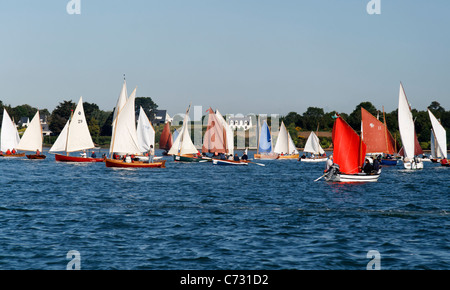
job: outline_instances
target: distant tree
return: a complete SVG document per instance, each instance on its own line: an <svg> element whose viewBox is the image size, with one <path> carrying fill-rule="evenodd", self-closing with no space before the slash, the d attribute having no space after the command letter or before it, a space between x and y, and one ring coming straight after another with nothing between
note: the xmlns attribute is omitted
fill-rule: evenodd
<svg viewBox="0 0 450 290"><path fill-rule="evenodd" d="M98 122L95 118L96 117L92 117L89 119L88 126L89 130L92 137L96 137L100 136L100 128Z"/></svg>
<svg viewBox="0 0 450 290"><path fill-rule="evenodd" d="M320 123L325 115L323 108L312 107L308 107L306 112L303 113L303 129L316 131L318 126L319 127L320 127Z"/></svg>
<svg viewBox="0 0 450 290"><path fill-rule="evenodd" d="M281 118L281 122L282 120L287 127L292 124L296 125L293 127L301 127L303 126L302 121L302 116L295 112L290 112L285 116Z"/></svg>
<svg viewBox="0 0 450 290"><path fill-rule="evenodd" d="M102 126L100 128L100 136L112 136L112 132L113 112L109 112L109 114Z"/></svg>
<svg viewBox="0 0 450 290"><path fill-rule="evenodd" d="M157 112L158 105L155 103L153 101L150 97L137 97L135 100L135 111L138 112L141 106L149 119L152 123L154 121L156 110Z"/></svg>
<svg viewBox="0 0 450 290"><path fill-rule="evenodd" d="M67 122L76 106L76 104L71 101L63 101L55 108L50 116L49 125L50 130L56 135L59 135L62 130Z"/></svg>
<svg viewBox="0 0 450 290"><path fill-rule="evenodd" d="M363 102L356 106L356 107L354 111L350 114L348 119L347 122L352 128L358 132L360 131L361 125L361 108L363 108L373 115L375 117L377 117L378 112L379 112L374 105L370 102Z"/></svg>

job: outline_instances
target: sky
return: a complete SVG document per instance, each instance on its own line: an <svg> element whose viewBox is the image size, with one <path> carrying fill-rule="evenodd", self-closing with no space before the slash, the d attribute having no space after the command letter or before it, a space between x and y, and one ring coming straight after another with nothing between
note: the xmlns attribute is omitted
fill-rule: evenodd
<svg viewBox="0 0 450 290"><path fill-rule="evenodd" d="M226 114L286 114L293 111L302 114L309 107L320 107L329 112L351 113L360 102L371 101L380 111L384 105L386 113L397 109L399 86L401 81L413 109L424 110L433 101L438 101L445 109L450 110L450 0L378 0L381 14L369 14L367 10L368 0L96 0L80 0L80 14L69 14L66 7L70 0L18 0L0 2L0 100L12 106L27 104L52 111L61 101L68 100L77 101L81 95L85 102L96 103L103 110L112 110L117 101L125 73L129 94L137 86L137 96L151 98L171 115L185 112L188 105L217 109Z"/></svg>

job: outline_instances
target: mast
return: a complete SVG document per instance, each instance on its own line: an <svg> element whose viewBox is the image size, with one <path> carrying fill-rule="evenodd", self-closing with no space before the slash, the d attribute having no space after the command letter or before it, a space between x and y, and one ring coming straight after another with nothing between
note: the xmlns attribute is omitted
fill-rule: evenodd
<svg viewBox="0 0 450 290"><path fill-rule="evenodd" d="M383 111L383 119L385 130L385 136L386 148L386 152L389 152L388 138L387 133L387 128L385 116L384 106L382 107Z"/></svg>

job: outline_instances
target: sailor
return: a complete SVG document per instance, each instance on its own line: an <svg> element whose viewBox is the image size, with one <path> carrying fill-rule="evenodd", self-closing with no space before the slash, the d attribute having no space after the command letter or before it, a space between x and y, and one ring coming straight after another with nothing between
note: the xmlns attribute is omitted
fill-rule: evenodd
<svg viewBox="0 0 450 290"><path fill-rule="evenodd" d="M378 173L378 172L380 168L380 161L381 157L379 155L379 157L374 159L373 162L373 170L376 172L374 173Z"/></svg>
<svg viewBox="0 0 450 290"><path fill-rule="evenodd" d="M372 172L373 168L372 163L371 165L369 159L366 159L365 162L365 166L364 164L363 171L367 174L373 173Z"/></svg>
<svg viewBox="0 0 450 290"><path fill-rule="evenodd" d="M92 151L91 158L96 158L96 156L95 151Z"/></svg>
<svg viewBox="0 0 450 290"><path fill-rule="evenodd" d="M245 151L244 152L241 158L241 159L246 161L247 159L248 161L248 157Z"/></svg>
<svg viewBox="0 0 450 290"><path fill-rule="evenodd" d="M153 145L150 145L150 147L148 151L148 163L153 163L154 153Z"/></svg>
<svg viewBox="0 0 450 290"><path fill-rule="evenodd" d="M233 160L236 161L240 161L240 159L237 153L235 153L234 158Z"/></svg>
<svg viewBox="0 0 450 290"><path fill-rule="evenodd" d="M10 149L7 149L6 154L7 155L11 155L11 153Z"/></svg>
<svg viewBox="0 0 450 290"><path fill-rule="evenodd" d="M36 155L40 155L40 150L38 148L36 151Z"/></svg>
<svg viewBox="0 0 450 290"><path fill-rule="evenodd" d="M328 172L333 164L333 155L330 155L326 162L326 167L325 172Z"/></svg>
<svg viewBox="0 0 450 290"><path fill-rule="evenodd" d="M125 163L131 163L132 161L131 157L127 154L126 155L126 156L124 160Z"/></svg>
<svg viewBox="0 0 450 290"><path fill-rule="evenodd" d="M82 158L86 158L87 156L85 150L82 150L84 151L80 154Z"/></svg>

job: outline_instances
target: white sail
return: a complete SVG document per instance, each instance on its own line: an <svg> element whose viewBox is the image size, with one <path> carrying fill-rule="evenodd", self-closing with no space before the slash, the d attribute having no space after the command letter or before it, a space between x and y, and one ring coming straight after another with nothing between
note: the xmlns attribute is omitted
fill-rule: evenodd
<svg viewBox="0 0 450 290"><path fill-rule="evenodd" d="M12 151L13 149L17 149L17 147L20 141L20 138L15 124L14 124L6 110L7 109L4 109L3 116L1 132L1 151L6 152L8 149Z"/></svg>
<svg viewBox="0 0 450 290"><path fill-rule="evenodd" d="M227 144L228 154L234 155L234 135L233 131L229 125L219 111L220 110L216 110L216 116L217 116L219 121L223 127L224 127L226 132Z"/></svg>
<svg viewBox="0 0 450 290"><path fill-rule="evenodd" d="M184 118L182 127L178 136L175 140L171 148L167 154L170 155L196 154L198 153L198 151L191 139L188 129L188 122L189 114L188 116L189 109L186 113Z"/></svg>
<svg viewBox="0 0 450 290"><path fill-rule="evenodd" d="M132 95L128 99L126 103L123 107L118 113L115 124L112 139L111 137L110 153L129 154L140 154L140 151L138 143L136 129L135 106L135 89Z"/></svg>
<svg viewBox="0 0 450 290"><path fill-rule="evenodd" d="M288 154L297 154L299 153L294 143L292 138L291 137L289 132L288 132L289 148Z"/></svg>
<svg viewBox="0 0 450 290"><path fill-rule="evenodd" d="M67 136L70 120L68 120L65 125L63 129L56 140L52 147L50 148L49 152L61 152L66 150Z"/></svg>
<svg viewBox="0 0 450 290"><path fill-rule="evenodd" d="M444 128L430 110L428 110L429 115L432 125L434 136L436 144L433 145L435 145L435 149L437 149L434 156L432 157L443 158L447 158L447 142L446 131Z"/></svg>
<svg viewBox="0 0 450 290"><path fill-rule="evenodd" d="M39 112L38 110L27 128L18 145L17 149L24 151L35 151L37 150L42 151L43 136L42 131L41 123L40 122Z"/></svg>
<svg viewBox="0 0 450 290"><path fill-rule="evenodd" d="M398 117L399 129L403 146L405 157L411 159L414 157L415 147L415 130L414 123L412 115L402 84L400 84L399 100L398 111Z"/></svg>
<svg viewBox="0 0 450 290"><path fill-rule="evenodd" d="M278 135L277 140L275 147L273 151L278 154L291 154L292 152L289 147L289 141L290 137L284 124L282 121Z"/></svg>
<svg viewBox="0 0 450 290"><path fill-rule="evenodd" d="M67 141L67 147L66 152L72 152L84 150L94 148L95 146L92 140L86 120L83 107L83 101L81 96L75 110L71 121L69 127Z"/></svg>
<svg viewBox="0 0 450 290"><path fill-rule="evenodd" d="M113 119L113 127L117 116L118 112L120 112L125 104L128 98L127 91L126 81L124 78L124 81L121 92L120 93L117 102L114 112Z"/></svg>
<svg viewBox="0 0 450 290"><path fill-rule="evenodd" d="M141 152L146 152L150 149L150 145L153 145L153 149L155 146L155 131L149 120L142 107L140 107L140 113L138 119L137 132L137 136L139 147Z"/></svg>
<svg viewBox="0 0 450 290"><path fill-rule="evenodd" d="M321 147L319 138L317 136L314 132L311 132L309 136L305 145L304 152L308 152L310 153L323 155L325 152L322 147Z"/></svg>

